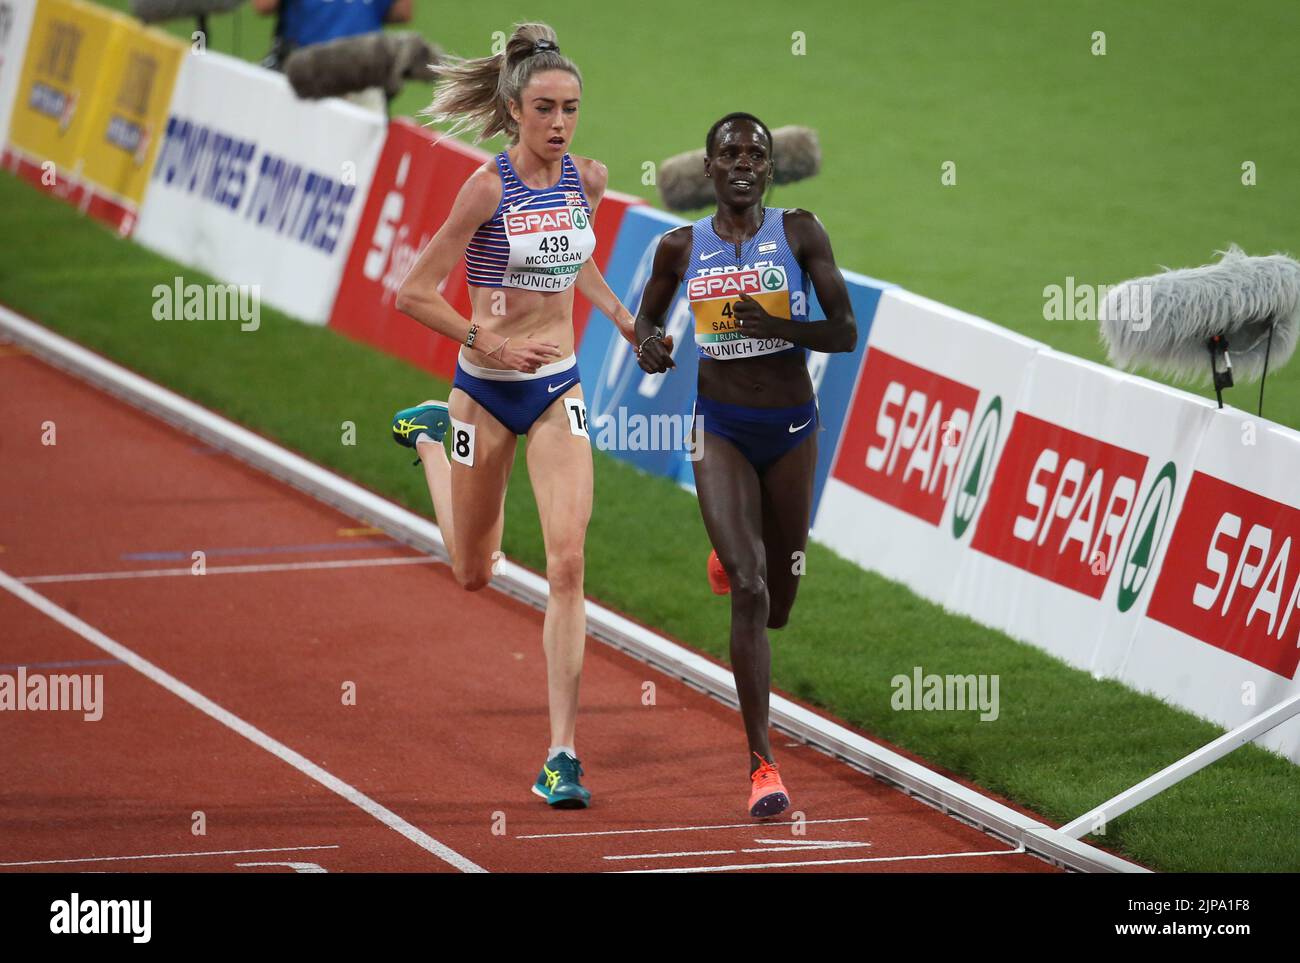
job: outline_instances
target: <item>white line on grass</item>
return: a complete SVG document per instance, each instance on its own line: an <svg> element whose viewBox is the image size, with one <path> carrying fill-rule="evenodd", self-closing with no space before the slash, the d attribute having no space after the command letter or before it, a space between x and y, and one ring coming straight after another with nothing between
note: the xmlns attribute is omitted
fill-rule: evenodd
<svg viewBox="0 0 1300 963"><path fill-rule="evenodd" d="M167 690L337 794L430 853L464 872L485 872L482 868L413 825L355 788L233 714L133 651L24 585L7 573L0 571L0 586L49 617L138 671Z"/></svg>

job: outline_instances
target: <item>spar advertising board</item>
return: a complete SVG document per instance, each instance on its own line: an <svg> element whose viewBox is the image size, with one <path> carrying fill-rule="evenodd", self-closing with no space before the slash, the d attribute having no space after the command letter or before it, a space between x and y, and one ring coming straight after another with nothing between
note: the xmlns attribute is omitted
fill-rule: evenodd
<svg viewBox="0 0 1300 963"><path fill-rule="evenodd" d="M816 519L813 537L861 565L897 579L931 600L1038 646L1074 665L1169 700L1226 727L1237 725L1296 691L1300 622L1300 558L1291 542L1300 536L1300 434L1229 410L1217 411L1211 401L1060 353L981 320L908 293L891 289L882 295L842 441ZM1260 741L1300 762L1300 725L1291 722Z"/></svg>
<svg viewBox="0 0 1300 963"><path fill-rule="evenodd" d="M395 309L396 294L412 265L449 213L455 197L472 172L489 159L489 154L449 138L442 138L406 118L392 120L330 315L330 327L448 378L453 374L458 346ZM471 311L463 257L443 285L441 293L462 316L469 318Z"/></svg>
<svg viewBox="0 0 1300 963"><path fill-rule="evenodd" d="M257 286L265 302L306 322L326 323L384 140L387 123L382 116L342 100L299 101L283 75L210 51L187 56L183 61L136 232L141 244L230 284Z"/></svg>
<svg viewBox="0 0 1300 963"><path fill-rule="evenodd" d="M1146 612L1122 664L1122 676L1128 683L1188 706L1226 726L1235 726L1300 690L1296 669L1300 655L1300 490L1300 433L1244 413L1225 409L1210 421L1185 483L1188 489L1175 522L1165 563L1160 567ZM1300 764L1300 719L1293 719L1258 740Z"/></svg>
<svg viewBox="0 0 1300 963"><path fill-rule="evenodd" d="M416 259L446 218L459 191L472 172L492 158L490 154L399 117L392 121L330 316L330 326L449 379L453 376L459 344L439 335L395 309L396 293ZM605 194L593 220L597 243L594 261L603 269L611 256L625 210L640 200L611 191ZM444 283L440 292L463 317L470 318L471 308L462 257ZM591 305L575 290L573 315L576 344L582 340Z"/></svg>
<svg viewBox="0 0 1300 963"><path fill-rule="evenodd" d="M813 537L859 564L905 582L927 596L946 603L987 493L992 471L1025 386L1026 372L1042 345L899 288L882 293L866 338L867 349L845 417L845 426L814 521Z"/></svg>
<svg viewBox="0 0 1300 963"><path fill-rule="evenodd" d="M8 139L11 118L20 84L20 80L36 10L37 0L0 0L0 147L4 146Z"/></svg>
<svg viewBox="0 0 1300 963"><path fill-rule="evenodd" d="M1028 639L1097 676L1122 677L1124 659L1149 599L1186 489L1189 470L1215 408L1207 400L1054 351L1041 350L1029 368L1017 412L993 472L986 503L976 523L962 577L951 598L956 607L1019 638Z"/></svg>

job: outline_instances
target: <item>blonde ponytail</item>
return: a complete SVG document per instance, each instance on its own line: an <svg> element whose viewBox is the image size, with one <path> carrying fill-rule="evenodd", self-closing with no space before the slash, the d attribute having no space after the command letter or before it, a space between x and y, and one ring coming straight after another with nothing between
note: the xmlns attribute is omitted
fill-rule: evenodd
<svg viewBox="0 0 1300 963"><path fill-rule="evenodd" d="M448 58L438 68L440 79L438 89L431 104L419 113L435 122L453 122L452 134L475 131L475 142L504 133L513 144L518 138L518 126L509 110L509 103L519 101L522 91L535 73L555 69L568 71L577 79L581 89L581 75L576 65L560 53L556 33L549 25L541 23L516 24L503 53L477 59Z"/></svg>

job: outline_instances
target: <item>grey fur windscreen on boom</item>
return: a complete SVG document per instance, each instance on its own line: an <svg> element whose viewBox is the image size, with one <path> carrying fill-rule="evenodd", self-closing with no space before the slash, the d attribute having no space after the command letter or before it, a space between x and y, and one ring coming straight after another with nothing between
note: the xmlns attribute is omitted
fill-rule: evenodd
<svg viewBox="0 0 1300 963"><path fill-rule="evenodd" d="M1287 255L1249 256L1234 243L1217 264L1167 271L1153 276L1133 279L1112 287L1098 309L1100 329L1112 365L1126 369L1141 368L1202 383L1211 381L1206 343L1214 336L1227 337L1232 366L1241 380L1259 379L1266 367L1274 371L1288 361L1295 349L1300 328L1300 263Z"/></svg>
<svg viewBox="0 0 1300 963"><path fill-rule="evenodd" d="M298 48L286 59L284 71L296 94L302 99L316 99L347 94L372 87L382 87L390 99L398 94L406 80L433 81L436 77L436 65L441 57L440 49L414 31L378 31Z"/></svg>
<svg viewBox="0 0 1300 963"><path fill-rule="evenodd" d="M701 148L668 158L660 164L657 180L661 198L668 209L678 211L693 210L714 205L715 197L711 180L706 176L704 168L705 150ZM788 184L817 175L821 166L821 152L816 132L812 127L786 126L773 131L773 158L776 170L774 184Z"/></svg>

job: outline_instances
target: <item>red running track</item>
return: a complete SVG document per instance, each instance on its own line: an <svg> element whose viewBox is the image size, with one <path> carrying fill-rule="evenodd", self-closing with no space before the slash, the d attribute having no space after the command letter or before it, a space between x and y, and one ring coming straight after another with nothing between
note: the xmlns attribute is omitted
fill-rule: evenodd
<svg viewBox="0 0 1300 963"><path fill-rule="evenodd" d="M599 642L588 640L578 744L595 804L586 811L552 811L529 791L548 741L540 612L493 590L467 595L445 567L10 346L0 345L0 505L0 571L11 580L0 592L0 673L82 673L103 676L102 719L89 722L73 711L0 712L6 778L0 784L0 868L9 871L503 871L734 870L1052 872L1054 868L804 745L776 736L775 746L803 828L785 819L763 823L747 817L742 732L736 711ZM195 550L205 551L206 574L191 574ZM656 683L656 705L642 705L644 682ZM45 422L55 422L56 445L41 444Z"/></svg>

